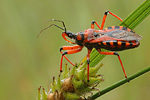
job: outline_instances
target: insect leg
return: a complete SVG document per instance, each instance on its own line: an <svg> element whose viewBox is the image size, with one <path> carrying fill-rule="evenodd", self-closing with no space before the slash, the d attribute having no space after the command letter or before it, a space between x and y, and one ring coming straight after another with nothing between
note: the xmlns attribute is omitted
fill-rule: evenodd
<svg viewBox="0 0 150 100"><path fill-rule="evenodd" d="M74 45L76 46L64 46L60 48L61 55L62 54L63 54L62 50L70 50L77 49L81 46L77 45ZM64 54L65 59L71 64L74 66L74 65Z"/></svg>
<svg viewBox="0 0 150 100"><path fill-rule="evenodd" d="M102 30L104 26L105 22L105 20L107 16L108 13L115 17L121 21L122 21L122 19L113 13L109 11L106 11L104 14L103 19L101 24L101 28L100 29Z"/></svg>
<svg viewBox="0 0 150 100"><path fill-rule="evenodd" d="M96 21L92 21L91 25L91 29L94 29L94 24L96 24L99 29L101 29L99 25Z"/></svg>
<svg viewBox="0 0 150 100"><path fill-rule="evenodd" d="M67 58L65 59L68 60L68 62L70 62L74 67L74 64L64 55L69 54L73 54L81 51L83 47L81 46L75 45L77 46L65 46L60 48L60 50L61 54L62 54L60 66L60 72L62 72L62 67L63 57ZM64 54L61 50L68 50L64 52Z"/></svg>
<svg viewBox="0 0 150 100"><path fill-rule="evenodd" d="M89 82L89 68L90 58L90 54L92 50L90 49L88 49L87 60L87 82Z"/></svg>
<svg viewBox="0 0 150 100"><path fill-rule="evenodd" d="M71 50L80 48L82 46L76 45L74 46L64 46L60 48L60 51L65 50Z"/></svg>
<svg viewBox="0 0 150 100"><path fill-rule="evenodd" d="M125 70L123 66L123 64L120 57L118 53L114 52L103 52L99 49L96 50L101 54L106 55L117 55L119 60L122 67L122 69L124 73L126 79L128 80L127 77Z"/></svg>

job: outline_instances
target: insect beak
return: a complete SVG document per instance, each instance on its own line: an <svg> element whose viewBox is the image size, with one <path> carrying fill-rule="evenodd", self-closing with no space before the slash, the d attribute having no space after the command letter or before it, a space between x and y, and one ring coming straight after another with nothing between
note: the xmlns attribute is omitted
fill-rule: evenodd
<svg viewBox="0 0 150 100"><path fill-rule="evenodd" d="M74 39L75 38L75 34L71 32L70 32L66 31L68 32L63 32L62 35L63 38L68 42L72 44L76 44L73 42L72 42L66 38L66 36L70 38L70 39Z"/></svg>

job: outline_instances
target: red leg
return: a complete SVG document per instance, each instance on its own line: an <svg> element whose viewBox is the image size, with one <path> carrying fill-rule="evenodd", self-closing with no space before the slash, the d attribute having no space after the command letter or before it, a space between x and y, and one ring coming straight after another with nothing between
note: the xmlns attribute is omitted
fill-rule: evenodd
<svg viewBox="0 0 150 100"><path fill-rule="evenodd" d="M94 29L94 25L95 23L100 30L101 28L96 21L92 21L91 25L91 29Z"/></svg>
<svg viewBox="0 0 150 100"><path fill-rule="evenodd" d="M76 46L64 46L60 48L60 52L62 50L71 50L80 48L80 46L78 45L74 45Z"/></svg>
<svg viewBox="0 0 150 100"><path fill-rule="evenodd" d="M118 53L114 52L103 52L99 49L96 50L101 54L106 55L117 55L119 60L122 67L123 73L124 71L125 78L127 78L127 76L124 68L122 62Z"/></svg>
<svg viewBox="0 0 150 100"><path fill-rule="evenodd" d="M92 50L90 49L88 49L87 60L87 82L89 82L89 68L90 58L90 54Z"/></svg>
<svg viewBox="0 0 150 100"><path fill-rule="evenodd" d="M71 64L74 66L74 65L64 54L65 59ZM63 54L62 50L61 52L60 50L61 54Z"/></svg>
<svg viewBox="0 0 150 100"><path fill-rule="evenodd" d="M122 21L122 19L113 13L109 11L106 11L104 14L103 19L101 24L101 28L100 29L102 30L104 26L105 22L105 20L107 16L108 13L115 17L121 21Z"/></svg>
<svg viewBox="0 0 150 100"><path fill-rule="evenodd" d="M62 50L70 50L77 49L81 46L77 45L74 45L76 46L64 46L60 48L61 55L62 54L63 54ZM71 64L74 66L74 65L64 54L65 59ZM62 57L62 59L63 59L63 58Z"/></svg>
<svg viewBox="0 0 150 100"><path fill-rule="evenodd" d="M68 60L68 62L70 62L74 67L74 64L64 55L69 54L71 54L76 53L81 51L83 47L81 46L75 45L77 46L65 46L60 48L60 51L62 55L61 59L60 68L60 72L62 72L62 67L63 57L67 58L65 59ZM61 50L67 50L69 51L65 51L63 54Z"/></svg>

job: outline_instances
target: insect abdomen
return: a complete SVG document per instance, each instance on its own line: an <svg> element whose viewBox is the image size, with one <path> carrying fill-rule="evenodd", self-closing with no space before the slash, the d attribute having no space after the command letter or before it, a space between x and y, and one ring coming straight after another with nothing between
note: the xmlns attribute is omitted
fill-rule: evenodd
<svg viewBox="0 0 150 100"><path fill-rule="evenodd" d="M139 46L140 42L136 40L130 41L122 41L114 40L110 40L108 41L103 41L99 43L98 44L100 48L103 48L107 50L116 51L121 51L122 50L134 48Z"/></svg>

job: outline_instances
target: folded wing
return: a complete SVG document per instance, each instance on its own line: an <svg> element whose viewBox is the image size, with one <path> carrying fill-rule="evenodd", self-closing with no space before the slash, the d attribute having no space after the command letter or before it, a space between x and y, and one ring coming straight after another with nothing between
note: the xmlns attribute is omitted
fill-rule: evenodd
<svg viewBox="0 0 150 100"><path fill-rule="evenodd" d="M92 43L96 43L109 40L122 40L126 41L141 40L142 38L142 36L141 36L136 33L130 31L124 30L114 30L107 32L103 33L103 35L89 42Z"/></svg>

